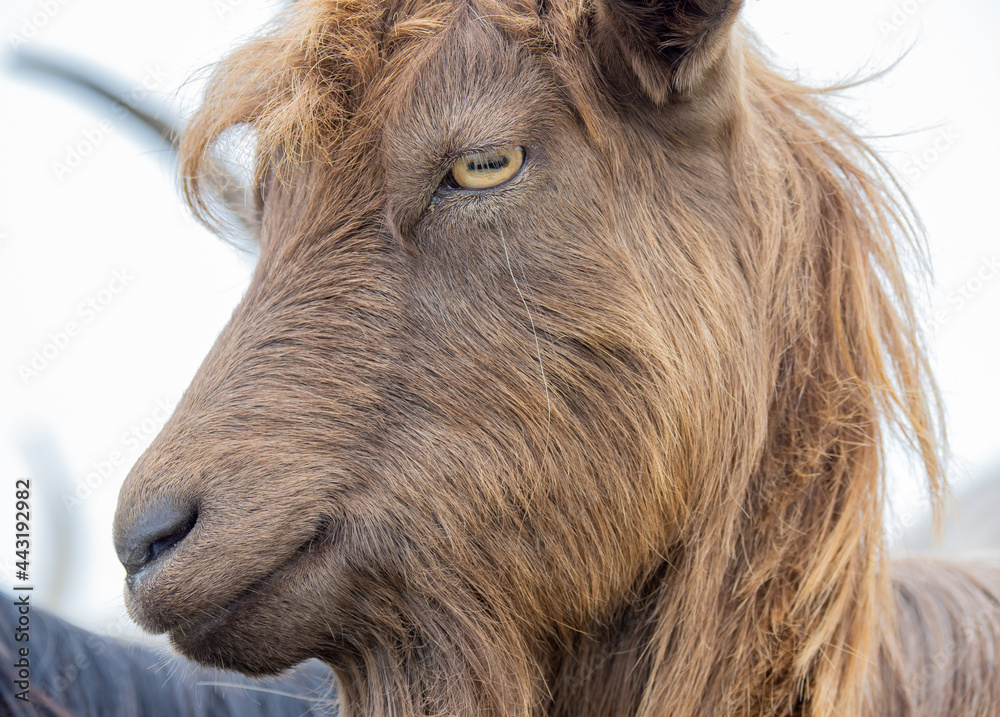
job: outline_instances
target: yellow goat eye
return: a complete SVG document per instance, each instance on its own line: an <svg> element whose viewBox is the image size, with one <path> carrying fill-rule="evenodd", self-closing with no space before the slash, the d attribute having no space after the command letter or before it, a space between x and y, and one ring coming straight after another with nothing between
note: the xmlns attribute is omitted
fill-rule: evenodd
<svg viewBox="0 0 1000 717"><path fill-rule="evenodd" d="M451 167L451 176L458 186L469 189L485 189L495 187L511 179L521 167L524 161L524 150L520 145L503 149L469 154L460 157Z"/></svg>

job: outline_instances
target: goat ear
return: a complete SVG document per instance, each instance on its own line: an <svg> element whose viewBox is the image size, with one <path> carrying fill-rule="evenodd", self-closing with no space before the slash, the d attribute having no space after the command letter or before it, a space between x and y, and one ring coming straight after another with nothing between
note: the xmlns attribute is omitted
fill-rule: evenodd
<svg viewBox="0 0 1000 717"><path fill-rule="evenodd" d="M697 87L712 67L721 60L729 44L730 32L742 5L742 0L597 0L594 42L603 62L616 80L636 79L654 102L663 103L671 93L683 93Z"/></svg>

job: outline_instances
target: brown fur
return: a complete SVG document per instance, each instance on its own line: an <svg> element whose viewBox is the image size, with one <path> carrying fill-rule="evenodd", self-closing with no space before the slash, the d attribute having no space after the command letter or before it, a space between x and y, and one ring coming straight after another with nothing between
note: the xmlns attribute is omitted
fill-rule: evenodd
<svg viewBox="0 0 1000 717"><path fill-rule="evenodd" d="M895 578L884 556L882 443L898 429L922 455L935 499L942 489L934 393L900 266L911 223L877 160L816 93L776 76L735 18L740 2L498 2L494 0L301 0L266 33L223 62L181 147L188 198L209 222L213 145L228 128L246 122L257 132L261 259L247 293L165 429L129 475L120 498L115 532L122 535L163 501L198 510L194 529L126 590L130 612L148 630L167 631L181 652L201 662L267 674L315 655L335 668L347 715L735 715L984 714L996 702L997 582L975 580L972 568L908 568ZM450 162L465 152L512 145L526 147L526 167L506 185L483 193L438 188ZM947 638L961 645L938 671L922 669ZM959 630L957 610L973 604L983 618L971 632Z"/></svg>

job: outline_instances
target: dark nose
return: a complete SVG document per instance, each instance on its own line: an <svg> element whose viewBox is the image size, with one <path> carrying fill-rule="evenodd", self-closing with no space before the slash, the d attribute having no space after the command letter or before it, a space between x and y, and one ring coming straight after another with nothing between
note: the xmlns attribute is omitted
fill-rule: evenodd
<svg viewBox="0 0 1000 717"><path fill-rule="evenodd" d="M160 556L170 548L182 541L194 526L197 520L197 509L190 507L184 507L171 503L167 503L155 507L147 512L120 533L116 531L114 538L117 555L124 566L129 577L133 576Z"/></svg>

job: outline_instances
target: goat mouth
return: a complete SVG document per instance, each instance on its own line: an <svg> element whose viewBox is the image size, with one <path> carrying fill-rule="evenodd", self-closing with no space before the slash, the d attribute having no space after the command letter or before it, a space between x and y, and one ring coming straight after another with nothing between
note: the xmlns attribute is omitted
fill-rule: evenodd
<svg viewBox="0 0 1000 717"><path fill-rule="evenodd" d="M285 563L275 571L256 582L227 604L209 616L192 623L188 623L170 628L167 632L168 637L174 644L199 642L207 636L219 629L224 627L227 621L266 592L269 584L275 576L282 572L290 563Z"/></svg>
<svg viewBox="0 0 1000 717"><path fill-rule="evenodd" d="M170 627L166 631L169 638L178 648L182 644L192 644L200 642L219 630L225 629L227 623L235 619L250 605L274 592L284 575L299 565L306 556L319 552L329 546L335 536L328 524L324 523L309 540L305 541L289 558L271 572L252 583L226 604L205 617Z"/></svg>

